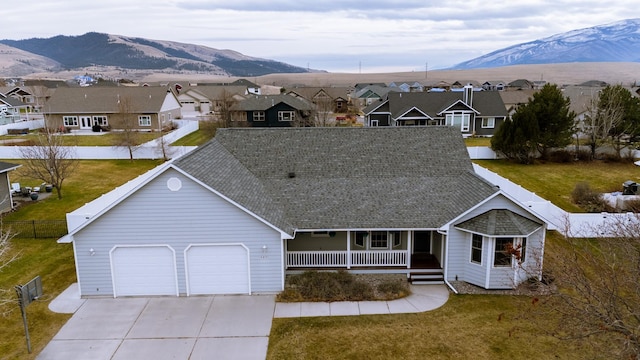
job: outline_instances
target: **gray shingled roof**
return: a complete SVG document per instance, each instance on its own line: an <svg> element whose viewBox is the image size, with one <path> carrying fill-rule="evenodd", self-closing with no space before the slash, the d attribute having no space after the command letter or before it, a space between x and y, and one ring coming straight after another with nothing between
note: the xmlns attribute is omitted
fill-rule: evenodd
<svg viewBox="0 0 640 360"><path fill-rule="evenodd" d="M448 127L425 127L357 128L220 129L212 141L176 161L175 165L291 235L293 229L424 229L440 227L499 190L475 174L460 132Z"/></svg>
<svg viewBox="0 0 640 360"><path fill-rule="evenodd" d="M542 224L505 209L495 209L486 212L478 216L455 225L455 227L475 233L481 234L487 236L527 236L540 228Z"/></svg>
<svg viewBox="0 0 640 360"><path fill-rule="evenodd" d="M455 91L457 92L426 92L398 93L390 92L387 96L387 100L392 118L397 119L409 110L414 107L433 118L440 118L443 116L438 114L457 101L462 101L464 93ZM495 91L473 91L472 108L478 111L481 116L497 116L495 117L507 116L507 112L499 92ZM363 110L366 115L376 111L376 104L372 104ZM377 102L377 106L381 105Z"/></svg>
<svg viewBox="0 0 640 360"><path fill-rule="evenodd" d="M131 108L130 111L137 113L159 113L167 96L168 88L147 86L141 87L132 87L120 86L118 87L91 87L69 88L58 88L48 102L44 109L45 113L85 113L89 112L96 113L120 113L119 104L120 99L129 99Z"/></svg>
<svg viewBox="0 0 640 360"><path fill-rule="evenodd" d="M278 95L250 95L246 97L246 99L232 106L232 110L239 111L263 111L271 108L280 103L284 103L297 110L313 110L313 105L303 99L284 94Z"/></svg>

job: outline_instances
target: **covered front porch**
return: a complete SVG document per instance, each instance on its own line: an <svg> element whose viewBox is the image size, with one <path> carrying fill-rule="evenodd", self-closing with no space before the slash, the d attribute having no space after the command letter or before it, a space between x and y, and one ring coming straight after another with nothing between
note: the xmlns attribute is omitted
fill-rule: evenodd
<svg viewBox="0 0 640 360"><path fill-rule="evenodd" d="M301 269L309 269L390 270L394 269L398 270L419 269L442 269L441 265L444 254L444 245L445 237L441 234L434 230L417 231L409 230L400 231L382 230L372 230L370 231L326 231L298 232L294 238L285 242L286 248L285 265L287 270Z"/></svg>

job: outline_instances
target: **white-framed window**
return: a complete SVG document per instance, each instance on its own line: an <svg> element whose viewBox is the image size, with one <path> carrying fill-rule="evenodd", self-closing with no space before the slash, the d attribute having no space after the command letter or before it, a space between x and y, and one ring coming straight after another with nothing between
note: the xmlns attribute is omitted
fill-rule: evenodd
<svg viewBox="0 0 640 360"><path fill-rule="evenodd" d="M63 116L63 125L66 126L78 126L78 117L76 116Z"/></svg>
<svg viewBox="0 0 640 360"><path fill-rule="evenodd" d="M254 111L253 114L253 121L265 121L265 112L263 111Z"/></svg>
<svg viewBox="0 0 640 360"><path fill-rule="evenodd" d="M472 236L471 251L471 262L474 263L481 264L482 262L482 254L483 240L483 236L478 234L473 234Z"/></svg>
<svg viewBox="0 0 640 360"><path fill-rule="evenodd" d="M463 113L457 112L459 113L452 113L446 114L446 125L449 126L460 127L461 131L468 132L470 128L470 113Z"/></svg>
<svg viewBox="0 0 640 360"><path fill-rule="evenodd" d="M494 263L494 267L508 267L512 265L512 255L509 249L512 249L514 245L514 238L495 238Z"/></svg>
<svg viewBox="0 0 640 360"><path fill-rule="evenodd" d="M149 115L139 115L138 118L139 126L151 126L151 116Z"/></svg>
<svg viewBox="0 0 640 360"><path fill-rule="evenodd" d="M293 111L279 111L278 114L278 121L293 121L295 117L295 112Z"/></svg>
<svg viewBox="0 0 640 360"><path fill-rule="evenodd" d="M495 126L495 118L493 117L489 117L487 118L483 118L482 121L481 127L484 128L494 128Z"/></svg>
<svg viewBox="0 0 640 360"><path fill-rule="evenodd" d="M372 231L370 235L371 239L370 241L370 245L371 249L387 249L388 247L388 233L385 231Z"/></svg>
<svg viewBox="0 0 640 360"><path fill-rule="evenodd" d="M520 257L519 261L520 263L524 263L526 260L526 242L527 238L526 237L520 239L520 247L519 249L520 253Z"/></svg>
<svg viewBox="0 0 640 360"><path fill-rule="evenodd" d="M402 243L401 231L356 231L354 234L354 245L361 248L376 250L388 249L400 247Z"/></svg>
<svg viewBox="0 0 640 360"><path fill-rule="evenodd" d="M107 116L94 116L92 117L93 123L94 125L107 126L108 126L108 121Z"/></svg>

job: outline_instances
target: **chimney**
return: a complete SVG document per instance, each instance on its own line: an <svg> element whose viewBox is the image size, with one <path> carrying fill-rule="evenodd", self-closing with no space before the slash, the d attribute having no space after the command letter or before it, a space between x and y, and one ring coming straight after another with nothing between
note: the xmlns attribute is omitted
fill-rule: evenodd
<svg viewBox="0 0 640 360"><path fill-rule="evenodd" d="M464 92L463 99L464 103L471 107L472 107L473 97L473 86L470 84L468 84L464 86Z"/></svg>

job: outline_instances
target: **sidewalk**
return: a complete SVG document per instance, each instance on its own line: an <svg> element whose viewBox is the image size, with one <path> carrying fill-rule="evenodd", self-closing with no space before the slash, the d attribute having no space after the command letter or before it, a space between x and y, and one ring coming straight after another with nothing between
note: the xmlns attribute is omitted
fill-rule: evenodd
<svg viewBox="0 0 640 360"><path fill-rule="evenodd" d="M274 318L302 317L323 316L339 316L383 314L415 313L433 310L442 306L447 302L449 295L449 291L445 285L410 285L412 294L405 298L389 301L328 302L314 302L276 303Z"/></svg>
<svg viewBox="0 0 640 360"><path fill-rule="evenodd" d="M275 303L274 318L327 316L340 316L378 314L416 313L433 310L445 305L450 293L445 285L409 285L412 293L408 297L396 300L388 301L328 302L313 302ZM49 309L54 312L61 313L74 313L83 305L86 300L80 298L77 283L74 283L49 304Z"/></svg>

